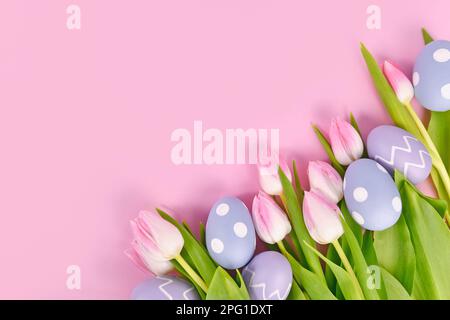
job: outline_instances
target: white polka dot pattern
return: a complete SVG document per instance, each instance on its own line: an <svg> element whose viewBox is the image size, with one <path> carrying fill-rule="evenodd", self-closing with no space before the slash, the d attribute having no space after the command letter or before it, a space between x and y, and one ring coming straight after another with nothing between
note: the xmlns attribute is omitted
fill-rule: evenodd
<svg viewBox="0 0 450 320"><path fill-rule="evenodd" d="M366 189L363 187L358 187L354 189L353 194L354 199L358 202L364 202L366 201L368 197L368 193Z"/></svg>
<svg viewBox="0 0 450 320"><path fill-rule="evenodd" d="M222 203L217 206L216 213L220 216L224 216L228 213L230 209L229 205L225 203Z"/></svg>
<svg viewBox="0 0 450 320"><path fill-rule="evenodd" d="M220 239L214 238L211 242L211 247L214 252L218 254L222 253L224 249L224 245L222 241Z"/></svg>
<svg viewBox="0 0 450 320"><path fill-rule="evenodd" d="M247 226L242 222L238 222L234 224L233 229L234 232L236 236L240 238L244 238L247 234L248 230L247 231Z"/></svg>

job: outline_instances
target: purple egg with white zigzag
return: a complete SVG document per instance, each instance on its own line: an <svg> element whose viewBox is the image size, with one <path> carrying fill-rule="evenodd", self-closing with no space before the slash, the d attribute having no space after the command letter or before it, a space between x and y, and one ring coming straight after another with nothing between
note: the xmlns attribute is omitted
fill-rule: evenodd
<svg viewBox="0 0 450 320"><path fill-rule="evenodd" d="M151 279L144 281L134 288L131 295L131 300L199 300L198 294L195 288L188 282L174 276L165 275L163 276L157 276Z"/></svg>
<svg viewBox="0 0 450 320"><path fill-rule="evenodd" d="M265 251L255 256L243 270L242 275L250 296L251 300L286 300L291 290L293 278L291 266L286 258L281 254L275 251Z"/></svg>
<svg viewBox="0 0 450 320"><path fill-rule="evenodd" d="M369 157L377 162L385 168L392 174L395 169L402 173L408 180L415 184L422 182L429 176L432 166L432 160L430 155L425 146L415 137L410 133L398 127L387 125L382 125L372 130L369 135L367 141L367 146Z"/></svg>

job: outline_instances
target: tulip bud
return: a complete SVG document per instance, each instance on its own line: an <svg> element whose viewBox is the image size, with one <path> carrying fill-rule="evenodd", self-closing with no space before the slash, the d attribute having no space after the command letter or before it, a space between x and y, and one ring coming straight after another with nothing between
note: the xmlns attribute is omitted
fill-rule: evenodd
<svg viewBox="0 0 450 320"><path fill-rule="evenodd" d="M320 244L328 244L333 242L339 238L344 232L340 217L341 213L337 205L330 202L320 195L314 192L305 192L303 204L303 213L305 224L312 238Z"/></svg>
<svg viewBox="0 0 450 320"><path fill-rule="evenodd" d="M134 240L132 243L132 248L125 251L125 253L136 266L140 269L145 272L150 272L156 275L163 275L169 272L173 269L173 264L169 261L157 261L151 258L151 257L148 253L144 247Z"/></svg>
<svg viewBox="0 0 450 320"><path fill-rule="evenodd" d="M179 255L183 247L184 243L183 237L177 228L169 222L164 219L158 214L153 212L141 211L138 217L130 222L134 237L138 245L139 250L137 250L141 257L150 257L153 261L162 262L171 260Z"/></svg>
<svg viewBox="0 0 450 320"><path fill-rule="evenodd" d="M405 104L409 104L414 96L414 90L413 86L411 82L404 73L392 64L387 61L384 61L383 68L384 75L385 75L394 91L399 101Z"/></svg>
<svg viewBox="0 0 450 320"><path fill-rule="evenodd" d="M261 189L265 192L270 195L278 195L282 194L283 190L282 186L278 172L279 166L289 180L292 181L292 176L289 167L285 161L281 158L277 157L272 157L267 164L258 164L259 178Z"/></svg>
<svg viewBox="0 0 450 320"><path fill-rule="evenodd" d="M291 225L285 213L275 202L272 198L263 192L260 191L253 199L252 212L252 216L256 231L261 240L267 243L272 244L276 243L284 239L284 238L291 230Z"/></svg>
<svg viewBox="0 0 450 320"><path fill-rule="evenodd" d="M338 203L343 197L343 184L342 179L338 172L329 164L325 162L321 161L311 161L308 165L308 174L310 185L311 190L324 196L328 200L333 203Z"/></svg>
<svg viewBox="0 0 450 320"><path fill-rule="evenodd" d="M348 165L352 162L358 159L362 156L363 150L364 148L362 140L360 136L354 127L349 123L340 119L336 118L332 120L329 134L330 138L331 146L334 154L338 162L343 165Z"/></svg>

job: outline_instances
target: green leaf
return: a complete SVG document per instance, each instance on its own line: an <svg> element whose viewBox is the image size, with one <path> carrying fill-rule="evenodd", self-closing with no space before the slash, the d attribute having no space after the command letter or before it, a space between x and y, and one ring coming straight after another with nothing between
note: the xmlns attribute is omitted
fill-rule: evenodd
<svg viewBox="0 0 450 320"><path fill-rule="evenodd" d="M450 204L450 198L449 196L442 180L436 169L433 167L431 171L431 176L438 195L441 200L441 201L445 201L445 207L448 208ZM443 212L439 210L440 215Z"/></svg>
<svg viewBox="0 0 450 320"><path fill-rule="evenodd" d="M180 224L173 218L162 210L157 209L158 212L163 218L171 223L178 228L182 235L184 240L184 247L183 249L188 255L192 264L192 266L200 275L203 279L207 285L209 285L216 271L216 266L215 262L211 259L205 247L200 244L195 238L192 234L184 225Z"/></svg>
<svg viewBox="0 0 450 320"><path fill-rule="evenodd" d="M307 300L307 299L300 287L294 279L292 282L292 287L288 297L287 296L287 300Z"/></svg>
<svg viewBox="0 0 450 320"><path fill-rule="evenodd" d="M449 127L450 121L450 111L442 112L437 112L433 111L431 114L430 123L429 121L428 130L429 134L434 143L443 162L447 170L447 172L450 171L450 147L449 149L450 133Z"/></svg>
<svg viewBox="0 0 450 320"><path fill-rule="evenodd" d="M419 130L403 104L399 101L396 95L375 59L363 44L361 44L361 51L364 58L378 94L382 101L391 118L396 125L404 129L419 138L421 135Z"/></svg>
<svg viewBox="0 0 450 320"><path fill-rule="evenodd" d="M292 185L280 167L278 171L279 173L280 179L283 189L283 194L285 198L288 214L293 228L298 240L306 261L311 271L315 273L324 284L326 283L322 268L319 260L317 256L307 249L304 241L313 246L316 245L310 236L303 219L302 211L294 189Z"/></svg>
<svg viewBox="0 0 450 320"><path fill-rule="evenodd" d="M407 224L403 215L402 214L396 224L390 228L382 231L378 231L374 233L374 245L379 265L386 269L391 274L405 287L409 294L412 292L416 263L416 259L413 246Z"/></svg>
<svg viewBox="0 0 450 320"><path fill-rule="evenodd" d="M357 239L349 226L345 220L341 218L344 229L344 235L343 235L348 243L351 253L354 266L354 270L366 298L370 300L379 300L380 296L376 290L372 289L367 286L368 275L367 273L369 269L367 263L363 254L359 243Z"/></svg>
<svg viewBox="0 0 450 320"><path fill-rule="evenodd" d="M304 193L300 180L297 167L295 160L293 160L293 162L292 167L293 165L294 181L295 189L296 193L299 203L302 203L303 201Z"/></svg>
<svg viewBox="0 0 450 320"><path fill-rule="evenodd" d="M380 267L381 275L383 279L383 282L385 286L387 294L387 299L390 300L411 300L412 298L408 293L407 291L397 279L387 271L384 268Z"/></svg>
<svg viewBox="0 0 450 320"><path fill-rule="evenodd" d="M395 179L398 186L402 200L403 207L402 212L409 230L416 257L416 269L412 296L421 299L450 299L450 278L448 275L450 268L450 231L436 209L415 187L400 174L396 171Z"/></svg>
<svg viewBox="0 0 450 320"><path fill-rule="evenodd" d="M223 268L219 266L215 272L209 287L207 295L205 300L247 300L250 298L243 291L236 283L233 279Z"/></svg>
<svg viewBox="0 0 450 320"><path fill-rule="evenodd" d="M354 117L353 113L350 113L350 122L351 124L355 129L362 138L362 135L358 124L355 117ZM364 149L362 157L364 158L368 157L367 154L367 150L365 144L364 145Z"/></svg>
<svg viewBox="0 0 450 320"><path fill-rule="evenodd" d="M200 243L205 247L206 247L206 243L205 230L205 226L201 221L199 230L200 238Z"/></svg>
<svg viewBox="0 0 450 320"><path fill-rule="evenodd" d="M324 135L321 131L317 126L313 125L313 129L316 134L316 135L323 147L325 151L329 158L332 165L338 172L341 176L344 176L345 170L345 168L339 163L335 157L330 144Z"/></svg>
<svg viewBox="0 0 450 320"><path fill-rule="evenodd" d="M313 300L336 300L336 298L323 281L314 273L308 270L301 265L294 257L287 253L286 257L290 263L292 268L294 278L305 290L309 297ZM308 248L306 248L309 252Z"/></svg>
<svg viewBox="0 0 450 320"><path fill-rule="evenodd" d="M181 274L181 276L188 280L196 289L196 290L203 301L206 297L206 294L189 275L190 274L186 273L179 263L175 260L172 260L171 262L174 266L175 270L177 270L177 272Z"/></svg>
<svg viewBox="0 0 450 320"><path fill-rule="evenodd" d="M332 292L336 292L336 278L328 265L326 265L325 268L325 275L326 281L328 286ZM331 261L337 264L341 263L340 262L340 258L335 249L333 245L329 245L327 249L327 253L326 257Z"/></svg>
<svg viewBox="0 0 450 320"><path fill-rule="evenodd" d="M345 299L348 300L364 300L364 297L359 287L359 284L354 284L352 281L350 276L347 271L342 268L327 258L316 249L311 246L306 244L310 250L323 260L329 266L335 277Z"/></svg>
<svg viewBox="0 0 450 320"><path fill-rule="evenodd" d="M422 30L422 34L423 38L425 44L427 44L433 41L434 41L430 34L428 32L425 28L420 29Z"/></svg>
<svg viewBox="0 0 450 320"><path fill-rule="evenodd" d="M241 273L237 268L236 271L236 282L240 289L243 296L246 297L247 300L251 299L250 298L246 285Z"/></svg>
<svg viewBox="0 0 450 320"><path fill-rule="evenodd" d="M363 238L361 226L352 218L346 205L344 201L341 201L341 203L340 208L344 218L351 230L357 240L359 245L360 245L361 247Z"/></svg>
<svg viewBox="0 0 450 320"><path fill-rule="evenodd" d="M379 266L377 255L374 246L374 241L373 236L375 232L366 230L363 236L363 241L362 250L368 266ZM383 279L381 277L380 281L380 285L377 289L380 299L386 300L388 295L387 294ZM370 272L372 270L369 270L369 274Z"/></svg>

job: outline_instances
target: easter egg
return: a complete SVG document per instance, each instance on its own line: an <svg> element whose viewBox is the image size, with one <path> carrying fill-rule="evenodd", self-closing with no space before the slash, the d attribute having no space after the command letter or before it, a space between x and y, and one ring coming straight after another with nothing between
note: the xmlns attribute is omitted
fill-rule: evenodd
<svg viewBox="0 0 450 320"><path fill-rule="evenodd" d="M416 60L413 75L413 82L416 99L426 108L433 111L445 111L450 110L450 41L438 40L430 43L423 48Z"/></svg>
<svg viewBox="0 0 450 320"><path fill-rule="evenodd" d="M256 243L256 238L254 226L249 211L245 205L240 199L233 197L224 197L215 203L210 212L208 218L205 231L205 237L208 251L210 255L218 264L227 269L234 269L239 268L247 264L254 254Z"/></svg>
<svg viewBox="0 0 450 320"><path fill-rule="evenodd" d="M382 125L372 130L369 135L367 141L368 154L370 158L378 162L392 174L396 168L399 171L408 179L415 184L422 182L429 176L432 166L432 160L430 155L424 145L410 133L398 127L387 125Z"/></svg>
<svg viewBox="0 0 450 320"><path fill-rule="evenodd" d="M193 286L186 281L174 276L165 275L163 276L157 276L154 278L146 280L138 285L132 292L131 299L136 300L199 300L198 294Z"/></svg>
<svg viewBox="0 0 450 320"><path fill-rule="evenodd" d="M281 254L275 251L265 251L255 256L247 266L242 270L242 275L250 296L251 300L286 300L290 292L292 285L292 269L287 259Z"/></svg>
<svg viewBox="0 0 450 320"><path fill-rule="evenodd" d="M399 218L402 210L402 202L397 188L391 176L385 168L374 160L368 159L359 159L351 164L347 169L344 178L344 195L348 210L355 221L366 229L375 231L384 230L395 224Z"/></svg>

